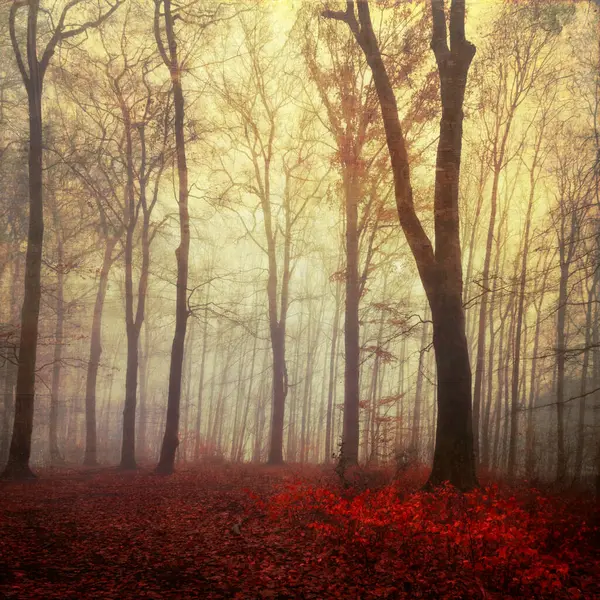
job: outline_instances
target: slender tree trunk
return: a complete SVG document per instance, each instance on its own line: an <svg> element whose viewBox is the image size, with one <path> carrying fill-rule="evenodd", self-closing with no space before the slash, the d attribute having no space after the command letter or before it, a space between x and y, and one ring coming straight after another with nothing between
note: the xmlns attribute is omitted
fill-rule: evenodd
<svg viewBox="0 0 600 600"><path fill-rule="evenodd" d="M557 464L556 479L559 484L565 484L567 473L567 459L565 443L564 391L565 383L566 349L566 323L570 261L572 253L576 221L575 210L571 216L571 238L567 240L562 236L561 245L559 249L560 257L560 274L557 310L556 347L556 401L557 445ZM563 247L568 243L568 248Z"/></svg>
<svg viewBox="0 0 600 600"><path fill-rule="evenodd" d="M592 397L594 404L594 420L593 422L596 433L600 428L600 391L598 391L600 387L600 335L598 323L599 323L600 311L598 307L598 301L600 298L600 290L597 284L594 289L595 297L594 316L592 328L592 342L593 346L592 355L593 385L595 391ZM595 488L596 496L600 498L600 435L596 434L595 438L595 461L596 475Z"/></svg>
<svg viewBox="0 0 600 600"><path fill-rule="evenodd" d="M313 321L313 313L309 302L308 311L307 342L307 351L305 363L305 367L303 387L301 422L300 449L300 463L304 463L306 459L306 449L308 441L308 408L312 360L312 354L313 350L311 336Z"/></svg>
<svg viewBox="0 0 600 600"><path fill-rule="evenodd" d="M237 446L236 446L242 413L242 407L245 389L244 374L246 351L246 338L241 344L236 387L237 389L234 414L232 426L232 439L230 457L231 461L234 461L237 453Z"/></svg>
<svg viewBox="0 0 600 600"><path fill-rule="evenodd" d="M415 397L415 401L414 405L410 447L415 459L421 459L420 452L421 421L422 399L424 372L424 362L429 336L429 324L426 320L422 326L421 347L420 345ZM427 310L425 314L425 319L427 319Z"/></svg>
<svg viewBox="0 0 600 600"><path fill-rule="evenodd" d="M58 216L55 209L54 214L54 224L57 229L57 253L58 261L57 272L56 319L51 390L49 424L49 450L51 462L60 464L64 462L58 446L58 422L60 381L62 362L64 319L64 252L62 235L58 221Z"/></svg>
<svg viewBox="0 0 600 600"><path fill-rule="evenodd" d="M396 405L396 419L395 442L395 457L399 456L400 449L404 450L404 437L402 434L404 427L405 374L407 338L405 335L401 345L399 361L397 390L398 399Z"/></svg>
<svg viewBox="0 0 600 600"><path fill-rule="evenodd" d="M534 477L535 471L535 444L534 411L536 398L537 374L537 356L539 349L540 332L542 321L542 308L548 274L548 270L546 270L539 293L538 303L536 306L537 315L534 336L533 350L530 379L531 383L529 392L528 409L526 430L525 451L526 477L529 481Z"/></svg>
<svg viewBox="0 0 600 600"><path fill-rule="evenodd" d="M590 356L592 340L592 328L593 304L595 297L595 293L594 289L597 284L598 276L596 271L592 285L592 289L588 291L587 307L586 311L585 344L579 391L580 395L578 411L577 439L576 446L574 472L574 481L580 481L583 468L583 462L585 435L585 417L586 413L588 374Z"/></svg>
<svg viewBox="0 0 600 600"><path fill-rule="evenodd" d="M204 317L202 337L202 350L200 366L198 389L197 402L196 427L195 428L196 432L194 454L194 460L198 462L200 454L200 448L202 417L202 409L204 390L205 367L208 344L207 345L208 335L208 307L210 299L210 287L208 285L206 295L206 306L204 312Z"/></svg>
<svg viewBox="0 0 600 600"><path fill-rule="evenodd" d="M496 396L494 404L494 434L492 454L492 468L495 472L499 470L500 459L499 450L501 425L502 421L501 416L501 410L504 385L504 366L508 361L508 352L505 351L506 325L507 318L512 307L512 295L501 317L499 341L498 346L498 356L496 377L497 381Z"/></svg>
<svg viewBox="0 0 600 600"><path fill-rule="evenodd" d="M340 310L340 291L341 287L339 283L336 283L335 308L333 323L329 363L329 379L327 397L327 410L326 421L325 444L325 463L329 464L333 455L333 446L332 448L334 410L333 403L334 391L336 384L336 377L335 366L336 360Z"/></svg>
<svg viewBox="0 0 600 600"><path fill-rule="evenodd" d="M138 454L145 460L148 456L147 432L148 408L148 383L150 355L150 334L148 322L146 319L144 325L143 350L139 367L140 386L139 409L138 435L139 439L139 447Z"/></svg>
<svg viewBox="0 0 600 600"><path fill-rule="evenodd" d="M518 433L519 401L518 396L521 355L521 339L525 301L525 291L527 279L527 273L529 250L529 241L531 225L532 213L534 203L536 183L536 171L542 139L543 130L541 131L536 144L532 166L530 172L530 187L522 249L522 260L517 305L516 328L512 375L511 398L511 432L508 461L508 473L512 476L516 476L517 447Z"/></svg>
<svg viewBox="0 0 600 600"><path fill-rule="evenodd" d="M180 244L176 252L177 266L176 319L174 339L172 344L165 432L157 471L167 474L173 472L175 455L179 443L178 436L180 409L181 384L184 348L188 315L187 297L188 291L188 270L190 239L188 200L188 175L185 142L185 109L182 82L182 74L180 66L171 10L171 0L163 0L165 28L168 48L168 56L162 44L158 23L160 16L160 1L156 2L155 27L156 36L165 64L170 70L175 112L175 138L179 187L178 192Z"/></svg>
<svg viewBox="0 0 600 600"><path fill-rule="evenodd" d="M297 431L297 413L299 390L299 385L298 387L300 368L300 352L301 348L300 337L303 331L304 310L300 310L298 329L298 335L296 341L296 347L294 360L293 379L293 384L290 396L290 403L288 421L287 459L292 463L297 461L298 438Z"/></svg>
<svg viewBox="0 0 600 600"><path fill-rule="evenodd" d="M495 355L496 330L494 327L494 312L497 293L494 289L490 301L490 305L488 313L489 330L488 357L488 365L485 379L487 384L487 388L486 401L483 407L480 442L481 454L480 465L486 469L489 469L490 443L490 422L491 406L493 402L494 361Z"/></svg>
<svg viewBox="0 0 600 600"><path fill-rule="evenodd" d="M510 306L511 305L510 323L506 348L506 360L504 364L503 373L504 380L503 384L505 392L504 397L503 437L502 454L502 467L507 470L508 462L508 457L510 438L510 426L511 410L509 393L510 379L509 375L510 371L510 361L515 357L511 355L514 347L516 316L516 308L511 298ZM512 477L512 473L508 473L509 477Z"/></svg>
<svg viewBox="0 0 600 600"><path fill-rule="evenodd" d="M266 381L268 369L269 355L269 348L266 347L262 367L262 371L260 383L257 393L256 400L256 409L254 419L254 435L253 446L252 461L256 463L260 462L261 458L262 422L261 416L263 403L263 396L265 395Z"/></svg>
<svg viewBox="0 0 600 600"><path fill-rule="evenodd" d="M191 399L192 368L194 357L194 337L195 329L193 320L188 334L188 338L184 352L184 358L187 362L185 381L184 407L183 430L183 444L180 448L179 459L186 463L188 458L189 440L189 418Z"/></svg>
<svg viewBox="0 0 600 600"><path fill-rule="evenodd" d="M252 393L254 376L257 351L257 345L258 337L254 335L251 363L245 405L239 437L236 456L233 458L238 462L242 462L244 458L245 437L250 404Z"/></svg>
<svg viewBox="0 0 600 600"><path fill-rule="evenodd" d="M117 237L106 238L103 259L93 313L90 340L90 348L86 379L86 395L85 399L86 421L86 445L84 459L84 465L93 466L98 463L97 452L96 400L97 378L102 350L101 338L102 330L102 317L105 297L108 286L108 279L113 260L112 254L117 241Z"/></svg>
<svg viewBox="0 0 600 600"><path fill-rule="evenodd" d="M127 108L122 104L122 112L125 130L127 182L126 189L126 224L124 257L125 265L125 312L127 343L127 357L125 383L125 399L123 413L123 423L121 457L120 468L126 470L133 470L137 468L135 453L135 437L139 351L138 345L141 326L143 322L147 275L147 243L148 233L145 219L142 237L143 262L138 287L137 309L134 315L133 271L133 254L136 217L133 155L132 126Z"/></svg>

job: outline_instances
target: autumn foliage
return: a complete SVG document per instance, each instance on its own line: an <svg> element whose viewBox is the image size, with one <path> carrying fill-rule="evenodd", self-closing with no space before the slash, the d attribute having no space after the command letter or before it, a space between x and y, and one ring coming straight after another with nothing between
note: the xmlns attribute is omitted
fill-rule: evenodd
<svg viewBox="0 0 600 600"><path fill-rule="evenodd" d="M492 483L464 496L447 487L430 494L418 490L424 474L409 470L393 481L383 482L386 474L365 474L345 488L331 472L316 468L282 469L222 466L200 466L166 478L144 473L127 475L112 471L46 472L41 482L2 484L0 514L0 598L570 598L596 598L600 593L598 584L600 531L595 502L590 498L550 494L526 487L509 488Z"/></svg>

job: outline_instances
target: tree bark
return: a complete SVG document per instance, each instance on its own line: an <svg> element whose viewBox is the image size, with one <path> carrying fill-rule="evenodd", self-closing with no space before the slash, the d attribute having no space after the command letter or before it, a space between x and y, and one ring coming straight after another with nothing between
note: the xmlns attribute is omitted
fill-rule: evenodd
<svg viewBox="0 0 600 600"><path fill-rule="evenodd" d="M335 307L334 318L332 328L332 334L329 363L329 377L327 397L326 431L325 434L325 463L328 464L333 456L333 450L332 446L333 436L333 399L336 380L335 366L337 349L337 343L339 327L340 299L340 284L336 282Z"/></svg>
<svg viewBox="0 0 600 600"><path fill-rule="evenodd" d="M358 209L359 196L356 182L353 176L346 174L344 178L346 222L346 258L344 334L345 365L344 378L344 403L341 457L345 464L349 465L358 464L359 443L360 343L359 308L360 301L359 262Z"/></svg>
<svg viewBox="0 0 600 600"><path fill-rule="evenodd" d="M410 452L413 454L415 459L420 460L421 411L424 373L424 362L429 336L428 323L426 320L422 326L421 344L419 352L419 356L413 416L413 420L411 432ZM425 317L427 320L427 313Z"/></svg>
<svg viewBox="0 0 600 600"><path fill-rule="evenodd" d="M29 219L24 280L24 295L21 316L21 327L15 398L15 410L13 430L8 459L2 477L12 479L26 479L35 477L29 467L34 410L38 329L41 289L40 283L44 227L43 214L42 160L43 156L42 133L42 104L43 72L40 67L37 55L37 20L39 8L39 0L30 0L27 22L27 46L28 74L21 66L21 71L27 92L29 117ZM14 23L16 8L16 2L11 11L11 36L15 53L19 53L14 32Z"/></svg>
<svg viewBox="0 0 600 600"><path fill-rule="evenodd" d="M51 389L49 424L49 450L51 463L60 464L64 462L58 446L58 424L60 381L62 362L64 319L65 308L64 303L64 250L62 234L59 224L58 210L53 206L53 224L56 229L57 241L57 257L58 261L57 268L56 313L56 318Z"/></svg>
<svg viewBox="0 0 600 600"><path fill-rule="evenodd" d="M355 13L354 2L348 1L345 13L326 11L323 15L345 21L362 49L371 70L379 100L395 184L395 195L400 223L416 262L431 308L433 324L433 343L436 357L438 384L438 410L436 440L432 470L428 482L429 487L448 481L459 489L470 489L477 485L473 447L471 371L465 329L465 319L462 301L462 274L458 203L458 189L462 144L463 102L468 70L476 48L465 39L465 0L453 0L450 7L449 44L443 0L432 0L433 32L431 45L437 61L441 87L442 112L436 167L434 202L435 224L435 252L415 211L410 176L410 165L394 92L383 61L371 20L368 2L358 2L358 22Z"/></svg>
<svg viewBox="0 0 600 600"><path fill-rule="evenodd" d="M208 285L206 295L206 304L204 312L204 318L202 334L202 351L200 365L198 389L197 402L196 424L195 428L196 432L194 452L194 460L198 462L200 454L201 426L202 424L202 406L204 398L204 385L206 358L208 346L207 342L208 338L208 307L210 299L210 285Z"/></svg>
<svg viewBox="0 0 600 600"><path fill-rule="evenodd" d="M566 349L566 324L568 293L568 286L570 274L570 264L574 250L574 239L577 225L575 209L571 208L570 231L568 237L565 230L567 217L565 209L561 208L562 213L560 226L561 236L559 243L560 267L559 290L557 305L556 352L556 415L557 437L557 453L556 480L559 485L565 484L567 473L567 459L565 443L564 391L565 383Z"/></svg>
<svg viewBox="0 0 600 600"><path fill-rule="evenodd" d="M105 297L108 286L108 279L113 260L113 251L117 241L117 237L106 238L106 241L93 314L90 341L90 349L86 379L86 395L85 399L86 421L86 445L84 457L84 466L95 466L98 462L97 449L96 399L97 378L102 350L101 338L102 334L102 317Z"/></svg>
<svg viewBox="0 0 600 600"><path fill-rule="evenodd" d="M180 413L181 383L187 320L189 315L187 303L190 236L188 201L188 174L185 141L185 109L181 68L174 28L170 0L162 0L164 8L164 19L168 53L161 40L159 22L161 1L156 0L155 21L155 37L165 64L169 68L174 101L175 119L175 143L179 184L178 193L180 244L176 252L177 266L176 317L175 332L172 345L165 431L157 471L168 474L173 472L176 451L179 444L178 434Z"/></svg>

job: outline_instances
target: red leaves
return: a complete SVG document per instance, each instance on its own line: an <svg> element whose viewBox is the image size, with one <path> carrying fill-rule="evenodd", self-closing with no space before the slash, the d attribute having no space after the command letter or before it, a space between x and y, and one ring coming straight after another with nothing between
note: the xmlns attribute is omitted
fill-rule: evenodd
<svg viewBox="0 0 600 600"><path fill-rule="evenodd" d="M382 581L395 585L402 581L411 583L411 593L403 597L413 597L414 589L435 590L447 597L480 597L482 589L491 596L498 594L519 597L573 597L573 589L579 590L580 597L591 597L593 573L598 573L599 562L592 560L591 535L581 547L581 535L571 526L581 518L561 499L545 498L534 490L528 492L529 498L504 497L495 486L461 496L448 487L435 494L416 493L403 502L398 500L398 490L391 486L373 493L368 491L352 497L344 497L325 488L294 484L271 500L271 517L285 520L295 527L312 530L326 553L333 547L340 549L347 572L377 572L377 578L362 580L367 594L377 597L383 588L371 587ZM570 576L574 565L588 572L588 577ZM570 527L556 527L562 514L568 514ZM536 512L527 512L524 507L533 500L538 508ZM560 549L555 548L553 540L558 535Z"/></svg>
<svg viewBox="0 0 600 600"><path fill-rule="evenodd" d="M498 598L521 597L582 599L596 597L599 563L593 551L598 528L593 525L593 504L545 496L533 490L523 490L511 496L493 486L461 497L448 487L437 494L416 493L399 500L400 491L417 485L415 473L408 473L400 486L357 492L338 489L329 473L307 467L303 478L290 476L290 470L225 466L177 473L172 479L144 475L96 474L85 480L75 473L30 484L2 484L0 514L0 596L8 598L236 598L240 599L281 598ZM240 535L232 533L232 525L239 523Z"/></svg>

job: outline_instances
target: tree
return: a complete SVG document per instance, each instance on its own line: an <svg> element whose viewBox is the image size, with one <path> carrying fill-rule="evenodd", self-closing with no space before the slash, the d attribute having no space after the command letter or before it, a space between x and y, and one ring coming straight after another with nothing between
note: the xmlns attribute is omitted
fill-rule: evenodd
<svg viewBox="0 0 600 600"><path fill-rule="evenodd" d="M465 0L451 0L449 26L447 26L443 0L431 0L433 27L431 46L436 59L440 81L442 110L436 165L434 201L435 249L415 211L410 173L410 162L395 96L373 27L368 2L347 2L345 12L325 10L323 16L345 21L364 53L372 72L381 110L394 180L395 195L400 223L416 263L431 309L438 384L438 409L436 439L433 464L427 485L434 486L446 481L460 489L470 489L477 485L473 447L471 373L465 327L465 317L462 302L462 269L459 231L458 190L462 144L463 104L468 71L476 49L465 37Z"/></svg>
<svg viewBox="0 0 600 600"><path fill-rule="evenodd" d="M179 443L178 436L181 389L181 384L188 313L187 299L188 291L188 269L190 238L188 200L188 174L185 141L185 107L182 83L182 72L174 27L174 18L170 0L155 0L154 32L157 46L163 61L170 73L175 115L174 131L178 178L179 184L178 196L180 239L180 244L176 251L177 267L176 323L171 353L166 423L160 458L157 470L163 473L172 473L174 466L175 453ZM162 3L165 32L167 44L163 42L160 24L160 11Z"/></svg>
<svg viewBox="0 0 600 600"><path fill-rule="evenodd" d="M314 34L315 24L308 19L301 33L303 55L310 78L317 91L327 118L325 125L334 141L336 166L339 170L345 243L344 248L345 267L344 272L345 294L344 319L344 405L341 455L346 464L358 463L360 419L360 305L370 271L375 238L378 232L377 223L386 211L385 190L389 188L385 157L382 153L382 126L376 115L378 102L375 86L369 74L369 67L351 36L333 26ZM425 58L426 39L423 18L412 18L411 7L394 11L395 19L388 26L390 32L383 52L396 57L395 72L406 78L414 77L422 66ZM418 92L408 95L404 124L405 132L414 133L426 120L431 107L432 77L426 77ZM397 46L402 43L395 35L400 30L411 39L411 53L402 52ZM390 85L397 83L397 74Z"/></svg>
<svg viewBox="0 0 600 600"><path fill-rule="evenodd" d="M115 0L103 13L99 7L97 15L80 25L72 25L67 21L76 6L83 5L83 0L70 0L64 7L53 29L49 40L40 57L38 53L38 21L40 14L48 15L47 11L42 12L39 0L16 0L12 5L9 18L10 35L14 53L28 97L29 119L29 221L25 273L25 289L21 317L21 329L15 403L15 418L8 462L3 473L3 478L33 478L29 465L35 393L36 363L40 298L40 282L44 226L43 209L43 138L42 103L44 78L49 64L58 46L64 41L78 36L91 28L98 27L115 12L123 0ZM27 56L25 64L17 31L17 14L22 7L27 7ZM50 15L49 22L53 22Z"/></svg>
<svg viewBox="0 0 600 600"><path fill-rule="evenodd" d="M294 266L299 252L296 245L305 213L312 200L321 196L325 176L316 165L311 119L303 116L297 120L289 110L294 99L293 80L279 57L273 57L269 47L273 39L264 21L264 14L260 13L254 20L240 18L245 50L240 60L245 67L241 77L223 73L219 81L211 81L222 102L222 110L231 116L220 130L243 162L243 175L238 179L233 177L226 160L220 159L229 197L240 193L238 206L229 202L228 207L236 213L244 229L266 260L267 282L267 314L272 356L272 411L268 463L283 464L283 439L286 399L288 392L288 377L286 359L286 334L291 282ZM261 215L265 244L256 236L257 210ZM281 183L277 186L276 167L282 172Z"/></svg>

